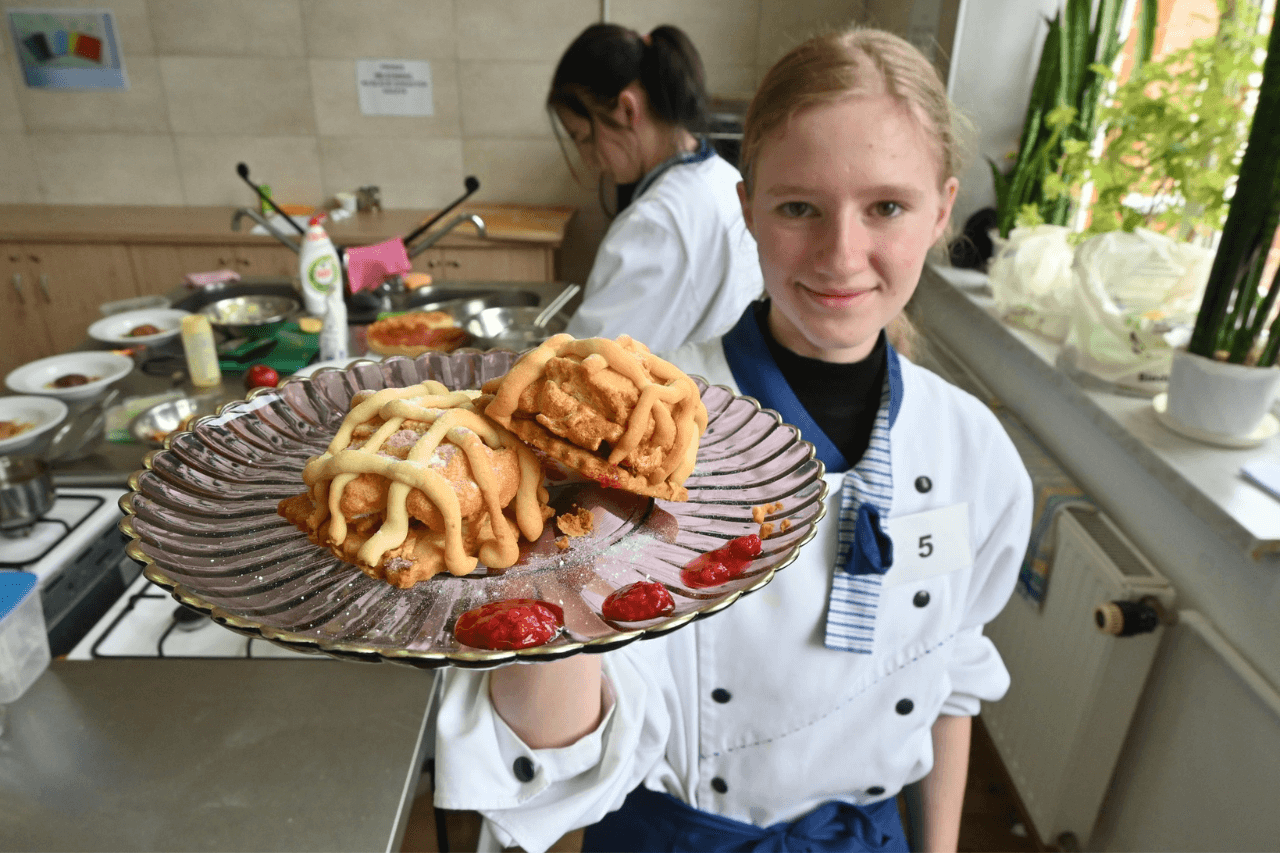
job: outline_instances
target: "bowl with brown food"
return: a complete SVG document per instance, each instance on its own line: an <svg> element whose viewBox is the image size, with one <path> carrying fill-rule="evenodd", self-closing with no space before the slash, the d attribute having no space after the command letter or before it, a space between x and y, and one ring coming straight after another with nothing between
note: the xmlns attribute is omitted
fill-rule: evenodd
<svg viewBox="0 0 1280 853"><path fill-rule="evenodd" d="M75 402L93 399L104 393L110 385L126 376L133 369L134 363L129 356L107 351L84 351L67 353L34 361L10 371L5 380L6 386L15 393L53 397L66 402Z"/></svg>
<svg viewBox="0 0 1280 853"><path fill-rule="evenodd" d="M0 396L0 455L18 454L31 450L67 417L68 409L65 403L54 398L26 395Z"/></svg>
<svg viewBox="0 0 1280 853"><path fill-rule="evenodd" d="M147 309L123 312L105 317L90 325L88 329L89 336L96 340L121 347L156 344L174 338L180 333L182 320L189 312L176 309Z"/></svg>

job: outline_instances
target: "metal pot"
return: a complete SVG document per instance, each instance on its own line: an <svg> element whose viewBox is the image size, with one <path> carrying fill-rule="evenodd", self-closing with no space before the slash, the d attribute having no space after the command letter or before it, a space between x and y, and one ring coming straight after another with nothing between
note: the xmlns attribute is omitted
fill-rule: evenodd
<svg viewBox="0 0 1280 853"><path fill-rule="evenodd" d="M21 529L34 523L52 507L56 496L51 472L46 462L34 457L18 457L6 456L0 458L0 530L8 531Z"/></svg>

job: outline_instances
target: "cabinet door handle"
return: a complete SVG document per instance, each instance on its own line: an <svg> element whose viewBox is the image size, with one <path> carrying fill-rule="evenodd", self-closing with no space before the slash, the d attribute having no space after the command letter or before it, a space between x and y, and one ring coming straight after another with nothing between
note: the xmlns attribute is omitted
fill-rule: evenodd
<svg viewBox="0 0 1280 853"><path fill-rule="evenodd" d="M51 304L52 301L48 285L48 274L41 273L38 278L38 283L46 302Z"/></svg>
<svg viewBox="0 0 1280 853"><path fill-rule="evenodd" d="M14 273L12 277L12 285L18 297L20 303L25 304L25 297L22 286L22 275L19 273Z"/></svg>
<svg viewBox="0 0 1280 853"><path fill-rule="evenodd" d="M445 265L449 267L456 268L460 267L460 263L455 260L445 260Z"/></svg>

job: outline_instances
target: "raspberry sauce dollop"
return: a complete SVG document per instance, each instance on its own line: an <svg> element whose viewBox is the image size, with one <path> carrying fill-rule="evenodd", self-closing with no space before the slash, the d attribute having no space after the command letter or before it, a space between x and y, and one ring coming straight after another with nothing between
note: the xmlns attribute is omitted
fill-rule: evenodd
<svg viewBox="0 0 1280 853"><path fill-rule="evenodd" d="M670 614L675 608L674 601L666 588L659 583L651 581L639 581L620 588L608 596L603 603L601 612L605 618L612 621L629 622L643 621Z"/></svg>
<svg viewBox="0 0 1280 853"><path fill-rule="evenodd" d="M728 541L725 545L701 555L688 563L682 570L681 577L684 584L691 588L704 588L720 585L738 576L745 570L751 559L761 554L761 540L757 534L751 534Z"/></svg>
<svg viewBox="0 0 1280 853"><path fill-rule="evenodd" d="M563 611L559 606L535 599L511 599L486 604L462 614L455 624L454 633L459 642L472 647L494 650L513 650L542 645L556 636L564 622Z"/></svg>

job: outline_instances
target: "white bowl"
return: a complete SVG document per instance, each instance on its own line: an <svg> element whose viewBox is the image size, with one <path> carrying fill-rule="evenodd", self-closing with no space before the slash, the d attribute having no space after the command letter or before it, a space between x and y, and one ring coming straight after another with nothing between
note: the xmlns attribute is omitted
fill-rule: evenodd
<svg viewBox="0 0 1280 853"><path fill-rule="evenodd" d="M105 351L85 351L68 353L34 361L15 369L8 374L5 381L8 388L17 393L54 397L65 402L80 401L95 398L111 384L127 375L134 368L133 360L127 356ZM91 378L91 382L64 388L54 387L53 382L68 374L79 374Z"/></svg>
<svg viewBox="0 0 1280 853"><path fill-rule="evenodd" d="M69 410L63 401L49 397L32 396L0 396L0 421L15 422L19 424L31 424L31 426L18 434L6 439L0 439L0 454L10 454L24 450L34 444L39 437L53 429L65 420Z"/></svg>
<svg viewBox="0 0 1280 853"><path fill-rule="evenodd" d="M176 309L143 309L123 312L105 317L91 324L88 329L89 336L98 341L123 346L158 343L172 338L180 333L182 320L189 312ZM163 330L155 334L131 336L128 332L142 325L151 325Z"/></svg>

